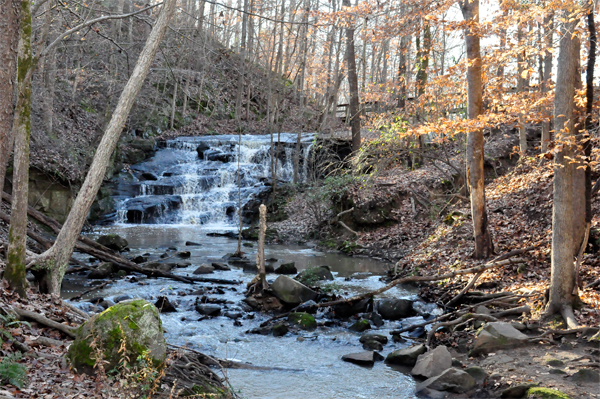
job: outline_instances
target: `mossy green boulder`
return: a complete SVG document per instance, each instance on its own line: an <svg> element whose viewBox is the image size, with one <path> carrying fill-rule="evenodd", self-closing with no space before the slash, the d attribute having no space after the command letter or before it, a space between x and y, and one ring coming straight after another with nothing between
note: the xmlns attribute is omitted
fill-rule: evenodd
<svg viewBox="0 0 600 399"><path fill-rule="evenodd" d="M568 395L560 391L552 389L539 387L532 387L527 391L526 398L529 399L572 399Z"/></svg>
<svg viewBox="0 0 600 399"><path fill-rule="evenodd" d="M104 369L108 371L119 365L126 356L128 364L134 364L139 357L150 360L155 367L162 367L166 358L166 343L158 310L153 304L141 299L135 299L121 302L92 317L78 329L75 339L68 351L67 356L74 370L79 373L93 374L95 365L99 354L104 362ZM125 350L120 349L124 346Z"/></svg>
<svg viewBox="0 0 600 399"><path fill-rule="evenodd" d="M316 321L313 316L305 312L297 312L289 314L288 319L289 323L295 325L299 326L301 329L311 331L316 329L317 325Z"/></svg>

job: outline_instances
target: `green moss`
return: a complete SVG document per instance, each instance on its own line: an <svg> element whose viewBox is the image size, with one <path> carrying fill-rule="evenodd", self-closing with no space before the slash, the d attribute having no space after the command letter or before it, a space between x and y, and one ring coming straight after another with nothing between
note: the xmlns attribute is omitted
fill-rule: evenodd
<svg viewBox="0 0 600 399"><path fill-rule="evenodd" d="M562 367L566 364L561 360L557 359L550 359L546 362L549 366L554 367Z"/></svg>
<svg viewBox="0 0 600 399"><path fill-rule="evenodd" d="M316 329L317 325L316 321L313 316L305 312L297 312L291 313L288 317L288 321L292 324L297 325L304 330L308 330L311 331Z"/></svg>
<svg viewBox="0 0 600 399"><path fill-rule="evenodd" d="M557 390L547 388L537 387L532 387L527 392L527 398L530 399L572 399L568 395L564 393Z"/></svg>

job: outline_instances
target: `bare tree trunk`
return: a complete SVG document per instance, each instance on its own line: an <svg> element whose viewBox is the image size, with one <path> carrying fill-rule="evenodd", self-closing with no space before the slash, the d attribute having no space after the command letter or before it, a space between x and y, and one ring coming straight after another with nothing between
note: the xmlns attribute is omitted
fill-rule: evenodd
<svg viewBox="0 0 600 399"><path fill-rule="evenodd" d="M177 96L179 83L179 79L175 76L175 83L172 98L171 116L170 121L170 129L173 130L174 128L174 122L176 110L177 100Z"/></svg>
<svg viewBox="0 0 600 399"><path fill-rule="evenodd" d="M258 246L256 258L257 266L259 270L259 275L261 282L263 291L270 288L266 279L265 258L265 245L266 223L266 216L267 210L265 205L261 204L259 207L259 221L258 242Z"/></svg>
<svg viewBox="0 0 600 399"><path fill-rule="evenodd" d="M411 36L402 36L400 42L399 57L398 80L399 85L398 100L398 109L404 109L406 105L407 91L407 81L408 83L407 74L408 53L411 40Z"/></svg>
<svg viewBox="0 0 600 399"><path fill-rule="evenodd" d="M28 191L29 179L29 145L31 130L31 94L32 82L30 69L34 67L32 61L31 35L32 31L32 18L29 0L22 0L20 19L17 70L17 104L15 110L12 135L15 139L15 146L13 182L13 198L11 212L7 261L4 276L10 287L22 297L26 297L27 282L26 277L26 250L27 228Z"/></svg>
<svg viewBox="0 0 600 399"><path fill-rule="evenodd" d="M357 152L360 148L361 142L361 127L358 91L358 81L356 69L356 63L354 43L354 33L353 22L352 20L346 30L346 44L347 48L346 53L346 60L348 71L348 77L349 89L352 137L352 148L353 152ZM347 10L350 6L350 0L343 0L343 5Z"/></svg>
<svg viewBox="0 0 600 399"><path fill-rule="evenodd" d="M474 257L480 259L489 257L493 252L493 246L491 236L489 232L485 196L485 181L483 161L484 157L484 145L483 130L469 131L467 135L467 174L471 197L471 207L474 230L475 246ZM469 64L467 71L468 119L477 119L483 112L482 97L483 93L482 82L482 70L480 50L480 37L467 28L465 33L466 49ZM478 25L479 19L479 0L465 0L460 3L461 10L465 21Z"/></svg>
<svg viewBox="0 0 600 399"><path fill-rule="evenodd" d="M246 43L247 25L248 17L247 13L248 7L248 0L244 0L244 13L242 19L242 29L240 43L240 54L241 62L239 67L238 84L236 95L235 114L238 121L241 119L242 110L242 95L244 83L244 77L246 65L245 59L246 57Z"/></svg>
<svg viewBox="0 0 600 399"><path fill-rule="evenodd" d="M0 31L4 33L3 40L0 41L0 93L3 93L0 97L0 188L3 188L8 160L13 144L12 126L13 124L15 77L17 68L17 46L19 35L19 22L21 6L21 1L17 0L8 0L0 3Z"/></svg>
<svg viewBox="0 0 600 399"><path fill-rule="evenodd" d="M125 87L96 152L89 171L63 227L58 235L54 245L47 251L32 260L36 270L41 276L40 287L41 291L56 294L60 293L61 283L78 236L84 223L104 177L110 160L125 124L128 114L145 79L160 43L168 26L169 21L174 13L177 0L165 0L160 14L139 57L131 76Z"/></svg>
<svg viewBox="0 0 600 399"><path fill-rule="evenodd" d="M551 83L553 54L548 50L552 49L554 26L553 20L554 14L549 12L544 18L545 34L545 45L546 49L544 59L544 74L542 84L542 93L546 93L549 91L549 87ZM541 152L543 153L547 152L550 139L550 116L548 116L548 120L542 121ZM550 114L551 110L547 110L547 113Z"/></svg>
<svg viewBox="0 0 600 399"><path fill-rule="evenodd" d="M520 48L518 53L517 60L518 67L517 70L517 91L523 94L526 90L526 79L522 76L527 64L525 56L525 50ZM525 154L527 150L527 135L526 128L524 124L524 115L522 112L519 116L519 145L521 153ZM518 41L517 45L521 47L524 46L523 39L523 31L525 28L525 24L521 22L517 26L518 31L517 35Z"/></svg>
<svg viewBox="0 0 600 399"><path fill-rule="evenodd" d="M549 299L546 310L547 315L561 313L570 328L577 325L573 314L572 307L578 297L574 294L576 286L575 281L574 255L577 251L573 223L577 207L585 207L583 203L584 198L577 198L573 190L575 179L575 165L570 160L575 158L575 145L569 141L575 133L575 106L574 97L579 71L579 37L573 34L577 21L563 23L559 48L558 65L556 81L554 109L555 116L554 121L556 139L564 143L562 150L556 155L554 173L552 232L551 271L551 282L549 294ZM568 20L569 12L565 10L565 16Z"/></svg>

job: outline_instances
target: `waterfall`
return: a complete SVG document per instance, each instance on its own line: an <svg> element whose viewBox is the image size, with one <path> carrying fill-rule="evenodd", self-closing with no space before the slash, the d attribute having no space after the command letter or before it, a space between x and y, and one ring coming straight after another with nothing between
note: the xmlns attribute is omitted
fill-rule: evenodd
<svg viewBox="0 0 600 399"><path fill-rule="evenodd" d="M129 174L121 174L116 185L114 198L116 202L116 224L168 224L201 225L211 229L229 229L237 226L238 204L238 135L221 135L217 136L184 137L166 141L151 159L132 166ZM250 207L253 201L258 203L271 191L271 135L243 135L239 152L239 169L241 184L242 208ZM281 133L276 165L277 177L281 182L293 180L294 156L297 134ZM314 134L302 134L299 166L299 178L305 179L308 169L308 158Z"/></svg>

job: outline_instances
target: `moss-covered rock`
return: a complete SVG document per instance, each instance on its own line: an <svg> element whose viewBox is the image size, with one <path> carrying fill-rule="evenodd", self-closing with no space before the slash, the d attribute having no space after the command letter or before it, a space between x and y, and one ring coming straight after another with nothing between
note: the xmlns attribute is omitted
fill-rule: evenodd
<svg viewBox="0 0 600 399"><path fill-rule="evenodd" d="M351 325L349 328L350 331L359 332L363 332L366 330L371 329L371 325L369 321L369 320L364 319L360 319Z"/></svg>
<svg viewBox="0 0 600 399"><path fill-rule="evenodd" d="M311 331L316 329L317 325L316 321L313 316L305 312L297 312L289 314L288 318L290 324L296 325L305 330Z"/></svg>
<svg viewBox="0 0 600 399"><path fill-rule="evenodd" d="M119 303L94 316L78 329L76 338L68 350L67 356L76 372L84 372L90 374L94 373L94 366L99 357L106 362L104 366L105 370L110 370L121 364L125 355L130 364L135 362L140 357L148 358L155 367L161 367L164 363L166 356L166 344L163 333L162 325L157 308L152 304L142 299L136 299Z"/></svg>
<svg viewBox="0 0 600 399"><path fill-rule="evenodd" d="M526 398L529 399L572 399L568 395L560 391L548 388L538 387L532 387L527 391Z"/></svg>

